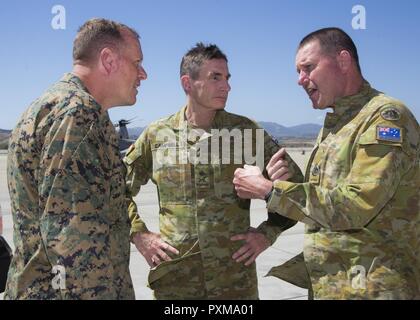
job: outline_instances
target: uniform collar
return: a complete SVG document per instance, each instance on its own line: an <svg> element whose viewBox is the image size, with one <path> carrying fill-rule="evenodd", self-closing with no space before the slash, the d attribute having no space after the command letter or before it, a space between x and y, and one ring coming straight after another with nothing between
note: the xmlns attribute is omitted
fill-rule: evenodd
<svg viewBox="0 0 420 320"><path fill-rule="evenodd" d="M83 91L87 93L89 96L89 104L86 105L86 107L97 109L100 114L107 114L107 115L109 119L108 112L103 110L102 107L90 93L89 91L80 78L72 73L65 73L61 79L59 81L67 84L73 87L77 90Z"/></svg>
<svg viewBox="0 0 420 320"><path fill-rule="evenodd" d="M70 83L77 87L77 88L86 92L90 94L90 93L79 77L78 77L72 73L66 73L61 79L60 81L63 82Z"/></svg>
<svg viewBox="0 0 420 320"><path fill-rule="evenodd" d="M187 106L183 106L174 116L172 122L172 127L175 129L180 130L184 128L187 129L188 127L188 122L186 118L186 112ZM217 111L212 123L211 128L219 129L222 128L224 122L225 116L227 112L223 110L218 110L220 111Z"/></svg>
<svg viewBox="0 0 420 320"><path fill-rule="evenodd" d="M340 98L335 102L334 107L334 114L340 116L348 112L349 109L360 108L366 104L371 98L370 94L373 90L370 85L366 80L363 80L362 86L360 91L353 95Z"/></svg>
<svg viewBox="0 0 420 320"><path fill-rule="evenodd" d="M372 97L375 93L375 90L371 88L370 84L365 80L363 80L362 86L360 91L354 95L348 96L343 97L338 99L334 105L334 111L327 114L325 119L324 126L325 128L330 129L336 126L340 122L346 122L350 119L354 117Z"/></svg>

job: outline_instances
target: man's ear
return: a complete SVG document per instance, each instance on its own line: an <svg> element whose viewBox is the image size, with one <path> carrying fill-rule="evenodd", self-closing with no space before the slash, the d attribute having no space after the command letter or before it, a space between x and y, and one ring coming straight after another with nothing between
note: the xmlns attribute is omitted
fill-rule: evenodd
<svg viewBox="0 0 420 320"><path fill-rule="evenodd" d="M337 56L337 59L339 66L343 73L347 73L350 68L352 64L352 58L350 54L347 50L341 50Z"/></svg>
<svg viewBox="0 0 420 320"><path fill-rule="evenodd" d="M190 92L191 88L191 83L189 75L184 75L180 78L181 80L181 84L184 90L187 94Z"/></svg>
<svg viewBox="0 0 420 320"><path fill-rule="evenodd" d="M118 57L117 53L109 48L105 48L103 49L102 49L99 55L99 68L105 73L109 75L110 74L116 70L117 70L118 66Z"/></svg>

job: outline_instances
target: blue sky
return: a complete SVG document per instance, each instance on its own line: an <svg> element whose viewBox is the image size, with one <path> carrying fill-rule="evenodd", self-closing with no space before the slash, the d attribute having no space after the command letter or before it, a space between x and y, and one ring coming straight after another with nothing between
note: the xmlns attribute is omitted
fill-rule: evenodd
<svg viewBox="0 0 420 320"><path fill-rule="evenodd" d="M296 47L303 36L316 29L329 26L340 27L350 34L358 48L364 76L374 87L405 102L419 120L420 28L418 21L420 1L414 0L389 1L385 0L332 1L310 0L293 1L285 0L159 0L77 1L73 0L37 1L14 0L0 3L0 30L2 42L0 53L0 65L4 75L0 78L1 102L0 128L9 129L13 127L22 113L33 100L71 68L72 43L78 27L86 20L93 17L103 17L117 20L133 27L140 33L144 56L144 65L149 77L142 85L136 106L112 108L110 113L112 120L137 117L134 126L144 126L154 120L176 112L185 102L185 95L179 83L179 63L184 53L198 41L216 44L228 55L232 89L227 106L228 111L245 115L259 121L274 121L287 126L305 123L322 123L324 111L312 110L311 104L303 90L297 84L297 75L294 63ZM366 30L356 30L352 29L352 8L356 5L363 5L366 10ZM54 30L50 25L55 15L51 12L54 5L62 5L66 10L66 30Z"/></svg>

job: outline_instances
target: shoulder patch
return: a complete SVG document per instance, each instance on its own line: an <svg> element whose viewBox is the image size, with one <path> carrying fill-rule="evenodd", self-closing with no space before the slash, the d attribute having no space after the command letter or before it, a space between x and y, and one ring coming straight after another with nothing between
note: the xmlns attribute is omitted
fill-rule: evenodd
<svg viewBox="0 0 420 320"><path fill-rule="evenodd" d="M395 142L402 142L402 135L401 128L392 127L384 126L377 126L377 130L376 139L379 140Z"/></svg>
<svg viewBox="0 0 420 320"><path fill-rule="evenodd" d="M384 109L381 113L382 118L389 121L396 121L400 119L401 118L401 114L400 113L396 108L392 107L387 107L389 108Z"/></svg>

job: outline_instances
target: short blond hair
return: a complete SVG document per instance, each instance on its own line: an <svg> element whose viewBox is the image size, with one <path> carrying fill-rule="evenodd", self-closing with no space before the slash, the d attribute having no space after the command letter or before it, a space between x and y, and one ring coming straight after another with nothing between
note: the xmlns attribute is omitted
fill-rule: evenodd
<svg viewBox="0 0 420 320"><path fill-rule="evenodd" d="M133 29L121 23L101 18L94 18L85 22L79 29L74 41L73 50L73 61L76 62L90 63L96 60L97 56L104 48L108 47L117 50L126 44L123 33L125 31L130 33L134 38L139 39L139 34Z"/></svg>

